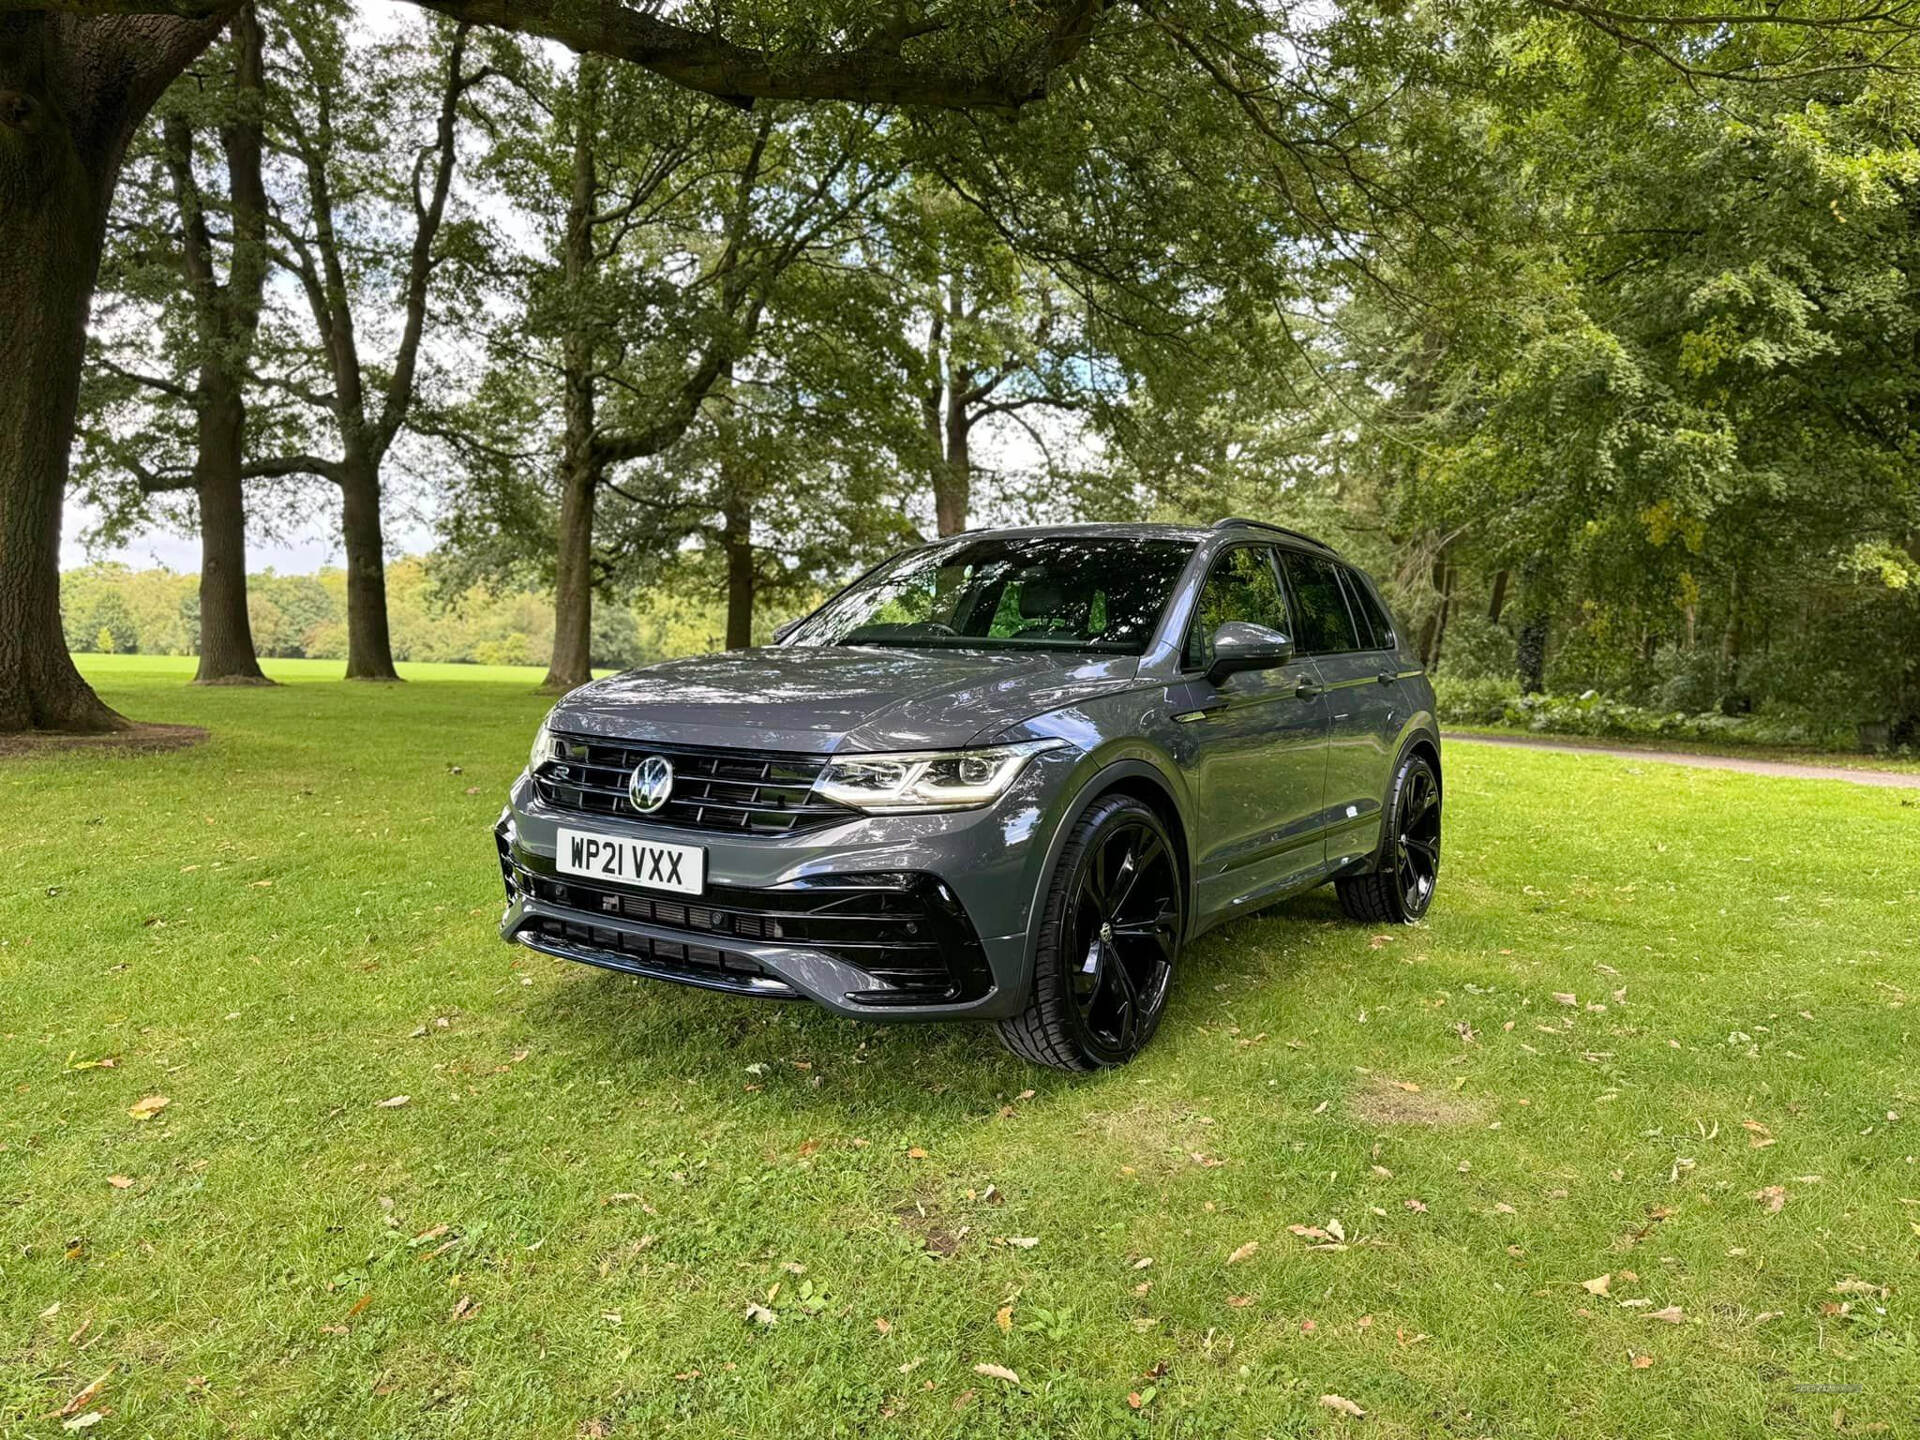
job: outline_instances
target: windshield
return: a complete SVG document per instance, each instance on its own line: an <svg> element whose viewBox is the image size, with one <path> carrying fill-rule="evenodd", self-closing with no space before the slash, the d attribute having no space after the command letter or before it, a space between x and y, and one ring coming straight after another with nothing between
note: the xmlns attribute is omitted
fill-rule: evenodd
<svg viewBox="0 0 1920 1440"><path fill-rule="evenodd" d="M1035 535L957 540L900 555L809 617L792 635L791 644L1010 649L1021 648L1139 655L1151 636L1174 584L1195 546L1189 541L1082 535Z"/></svg>

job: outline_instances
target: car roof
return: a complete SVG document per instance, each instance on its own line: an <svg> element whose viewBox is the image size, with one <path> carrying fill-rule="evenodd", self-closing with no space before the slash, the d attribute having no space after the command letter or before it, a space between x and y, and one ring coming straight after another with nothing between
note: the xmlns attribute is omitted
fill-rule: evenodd
<svg viewBox="0 0 1920 1440"><path fill-rule="evenodd" d="M1134 538L1175 540L1197 543L1222 533L1250 531L1266 537L1280 537L1331 553L1336 553L1330 545L1304 533L1264 521L1230 516L1208 526L1145 522L1078 522L1062 524L981 528L945 538L949 540L1049 535L1080 535L1104 538Z"/></svg>

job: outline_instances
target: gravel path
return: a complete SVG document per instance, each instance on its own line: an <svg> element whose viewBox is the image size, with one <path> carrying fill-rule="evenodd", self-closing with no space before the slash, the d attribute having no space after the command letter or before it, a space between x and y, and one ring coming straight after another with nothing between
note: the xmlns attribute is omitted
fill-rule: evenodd
<svg viewBox="0 0 1920 1440"><path fill-rule="evenodd" d="M1788 762L1723 755L1665 751L1633 747L1581 743L1522 736L1459 735L1443 736L1445 745L1478 744L1533 749L1572 754L1598 754L1623 759L1658 762L1784 778L1836 780L1891 788L1920 789L1920 773L1850 768L1839 766Z"/></svg>

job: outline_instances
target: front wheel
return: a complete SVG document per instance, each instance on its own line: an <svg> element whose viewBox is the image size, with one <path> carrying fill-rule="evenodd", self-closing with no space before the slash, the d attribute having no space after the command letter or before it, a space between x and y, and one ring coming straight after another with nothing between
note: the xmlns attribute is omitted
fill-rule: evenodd
<svg viewBox="0 0 1920 1440"><path fill-rule="evenodd" d="M1420 919L1429 908L1437 881L1441 836L1441 794L1437 772L1425 756L1414 751L1403 758L1396 772L1384 819L1381 847L1370 872L1340 879L1336 885L1342 908L1350 918L1372 924L1410 924Z"/></svg>
<svg viewBox="0 0 1920 1440"><path fill-rule="evenodd" d="M1161 1020L1184 931L1185 898L1180 865L1165 827L1153 810L1132 797L1117 795L1096 801L1075 825L1045 897L1032 992L1020 1015L998 1023L1000 1039L1011 1052L1031 1062L1069 1071L1086 1072L1126 1063L1144 1047Z"/></svg>

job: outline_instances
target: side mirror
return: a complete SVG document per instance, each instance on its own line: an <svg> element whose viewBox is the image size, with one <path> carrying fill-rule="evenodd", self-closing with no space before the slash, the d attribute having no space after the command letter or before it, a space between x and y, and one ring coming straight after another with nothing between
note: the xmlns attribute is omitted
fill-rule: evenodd
<svg viewBox="0 0 1920 1440"><path fill-rule="evenodd" d="M1293 659L1295 648L1290 637L1270 628L1249 622L1226 622L1216 630L1211 641L1212 659L1205 678L1216 686L1234 673L1280 668Z"/></svg>
<svg viewBox="0 0 1920 1440"><path fill-rule="evenodd" d="M806 617L802 616L790 620L775 628L772 634L772 640L776 645L784 643L800 626Z"/></svg>

